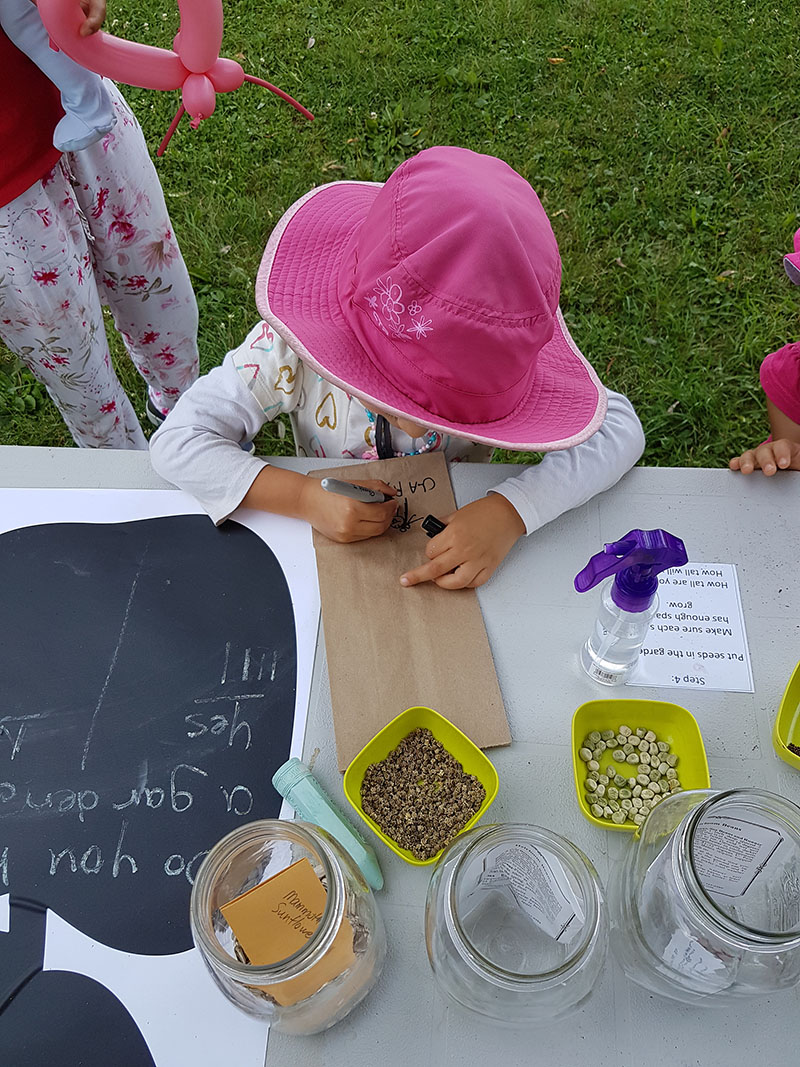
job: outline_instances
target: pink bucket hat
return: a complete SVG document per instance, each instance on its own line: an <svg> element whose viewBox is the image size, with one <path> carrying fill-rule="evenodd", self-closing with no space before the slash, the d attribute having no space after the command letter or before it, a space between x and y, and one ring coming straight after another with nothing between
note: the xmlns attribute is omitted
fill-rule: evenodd
<svg viewBox="0 0 800 1067"><path fill-rule="evenodd" d="M311 190L284 214L268 241L256 282L256 303L263 317L309 367L371 408L417 421L429 428L487 444L519 450L547 451L571 447L589 438L602 424L607 404L606 393L595 372L572 341L558 307L561 265L557 244L544 210L530 184L502 160L455 147L436 147L421 152L399 166L384 184L340 181Z"/></svg>

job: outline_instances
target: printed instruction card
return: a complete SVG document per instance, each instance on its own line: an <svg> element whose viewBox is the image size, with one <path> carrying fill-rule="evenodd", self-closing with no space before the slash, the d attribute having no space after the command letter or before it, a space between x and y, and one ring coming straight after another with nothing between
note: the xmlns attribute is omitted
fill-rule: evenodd
<svg viewBox="0 0 800 1067"><path fill-rule="evenodd" d="M658 612L651 622L638 664L627 684L635 686L671 687L739 692L754 692L750 660L735 564L722 563L690 563L679 568L671 568L660 575Z"/></svg>

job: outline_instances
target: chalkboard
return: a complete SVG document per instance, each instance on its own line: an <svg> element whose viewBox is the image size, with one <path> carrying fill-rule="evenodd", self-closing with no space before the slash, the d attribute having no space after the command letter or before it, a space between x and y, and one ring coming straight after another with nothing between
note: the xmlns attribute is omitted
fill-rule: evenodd
<svg viewBox="0 0 800 1067"><path fill-rule="evenodd" d="M15 1067L51 1062L148 1066L153 1062L142 1040L132 1040L107 1004L110 993L85 978L41 972L46 907L93 939L120 950L151 955L178 953L191 947L188 914L191 885L204 855L217 840L242 823L279 814L281 800L270 785L273 772L290 755L297 670L293 604L281 566L265 542L245 527L230 521L218 529L203 515L182 515L123 523L56 523L13 530L0 536L0 891L11 894L10 933L0 933L0 1048ZM85 1040L92 1027L115 1042L98 1057Z"/></svg>

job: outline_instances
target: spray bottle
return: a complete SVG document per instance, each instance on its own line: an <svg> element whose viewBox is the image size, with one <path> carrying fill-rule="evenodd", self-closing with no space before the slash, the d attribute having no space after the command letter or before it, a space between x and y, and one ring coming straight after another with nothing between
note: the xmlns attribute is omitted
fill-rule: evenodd
<svg viewBox="0 0 800 1067"><path fill-rule="evenodd" d="M626 682L636 664L651 621L658 609L658 574L663 570L684 565L688 558L683 541L658 528L650 531L632 530L622 540L605 545L603 551L593 556L587 565L574 579L577 592L586 592L608 576L615 575L602 591L600 609L593 632L581 650L581 664L591 678L606 685L617 685Z"/></svg>

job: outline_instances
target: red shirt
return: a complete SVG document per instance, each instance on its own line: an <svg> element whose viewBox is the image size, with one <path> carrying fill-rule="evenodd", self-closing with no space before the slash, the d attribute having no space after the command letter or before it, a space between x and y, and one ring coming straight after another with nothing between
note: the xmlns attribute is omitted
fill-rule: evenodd
<svg viewBox="0 0 800 1067"><path fill-rule="evenodd" d="M52 139L55 126L64 113L61 107L59 90L46 77L0 30L0 92L2 96L0 107L0 207L5 206L46 175L60 158L61 153L53 146Z"/></svg>

